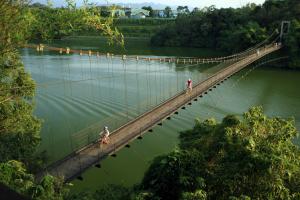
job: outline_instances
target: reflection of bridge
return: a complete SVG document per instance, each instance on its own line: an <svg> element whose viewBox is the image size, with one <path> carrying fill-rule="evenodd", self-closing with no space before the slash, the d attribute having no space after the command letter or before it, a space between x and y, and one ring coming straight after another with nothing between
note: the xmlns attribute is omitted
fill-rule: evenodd
<svg viewBox="0 0 300 200"><path fill-rule="evenodd" d="M217 72L203 81L198 83L194 86L192 91L187 94L183 91L172 97L145 113L132 120L113 131L110 137L110 143L106 145L101 145L100 149L96 138L93 142L74 152L67 156L63 159L56 162L49 166L43 174L47 172L53 175L63 176L67 182L81 174L86 169L97 163L109 155L116 156L115 152L125 146L129 147L128 143L138 137L140 138L147 131L152 132L151 127L161 123L164 119L169 118L173 113L177 114L177 111L180 107L184 109L184 105L206 94L210 89L237 72L263 57L271 53L280 49L282 45L277 45L277 43L273 43L261 48L262 44L241 53L226 57L209 59L189 58L153 58L130 56L132 57L119 56L123 59L135 59L152 60L168 62L172 62L186 64L194 63L195 64L200 63L223 62L230 61L229 65L225 68ZM38 46L39 51L46 49L69 53L76 53L92 55L99 55L98 53L87 51L86 52L60 48L44 47ZM99 163L97 166L100 167Z"/></svg>

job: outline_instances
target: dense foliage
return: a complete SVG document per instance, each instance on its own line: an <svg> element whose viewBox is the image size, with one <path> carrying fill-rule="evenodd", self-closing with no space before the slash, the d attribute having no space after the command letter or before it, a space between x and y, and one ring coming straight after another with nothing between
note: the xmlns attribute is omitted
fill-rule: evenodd
<svg viewBox="0 0 300 200"><path fill-rule="evenodd" d="M114 24L122 34L126 37L147 37L149 38L155 34L162 28L166 25L174 23L175 19L159 18L147 18L143 19L125 18L118 18L120 19L115 19Z"/></svg>
<svg viewBox="0 0 300 200"><path fill-rule="evenodd" d="M255 107L244 113L242 121L234 116L228 116L223 119L222 123L218 123L213 119L208 119L203 121L197 120L194 129L180 133L180 149L176 150L168 155L156 158L146 174L142 183L142 189L150 192L162 199L279 199L300 199L300 149L291 142L297 133L293 120L287 120L276 117L270 118L264 115L260 107Z"/></svg>
<svg viewBox="0 0 300 200"><path fill-rule="evenodd" d="M32 99L35 93L35 84L28 73L25 70L17 50L24 42L26 38L30 35L29 28L33 16L24 7L27 1L1 1L0 12L0 22L1 26L0 33L0 156L0 182L10 187L21 194L29 197L33 199L44 200L54 200L62 199L64 192L61 181L51 176L47 176L43 177L40 183L36 183L34 176L27 172L26 167L33 171L42 167L43 161L40 155L36 154L36 149L40 141L40 122L37 118L33 116L33 103Z"/></svg>
<svg viewBox="0 0 300 200"><path fill-rule="evenodd" d="M39 135L40 127L40 121L32 115L33 109L33 105L32 98L35 92L35 85L33 81L26 72L22 63L17 49L24 39L28 34L28 29L30 22L30 14L25 10L20 7L24 6L20 4L18 0L13 3L9 1L2 2L0 9L0 21L1 25L0 34L0 156L0 162L4 162L15 159L26 163L26 166L31 166L37 163L35 159L35 152L40 139Z"/></svg>
<svg viewBox="0 0 300 200"><path fill-rule="evenodd" d="M185 14L180 14L176 20L175 24L172 24L161 30L151 38L151 43L156 46L186 46L197 47L218 48L226 51L229 53L241 51L262 41L273 33L276 29L280 29L280 24L282 20L290 20L292 23L291 32L286 40L285 44L287 44L286 52L292 55L289 64L290 67L299 67L299 59L300 55L299 44L300 1L296 0L284 0L280 1L274 0L266 0L263 5L248 4L247 6L235 9L231 8L225 8L217 9L213 6L199 10L194 8L193 12L185 12Z"/></svg>
<svg viewBox="0 0 300 200"><path fill-rule="evenodd" d="M300 66L300 20L293 20L291 24L291 30L290 35L286 43L287 47L288 55L292 58L289 64L291 68L296 68ZM299 5L299 9L300 11L300 7Z"/></svg>
<svg viewBox="0 0 300 200"><path fill-rule="evenodd" d="M148 11L149 11L149 17L154 17L153 8L150 6L145 6L141 8Z"/></svg>
<svg viewBox="0 0 300 200"><path fill-rule="evenodd" d="M50 5L46 6L39 4L34 4L27 7L28 12L30 12L34 19L32 25L30 26L31 30L31 39L45 40L60 39L67 36L80 32L94 32L106 36L110 39L110 42L116 42L123 45L123 35L116 28L112 28L112 26L114 19L113 17L109 17L103 18L101 15L101 7L97 7L93 4L89 4L88 1L84 1L84 6L79 8L75 6L77 5L71 0L65 0L68 4L66 8L54 8ZM110 9L114 9L113 7Z"/></svg>
<svg viewBox="0 0 300 200"><path fill-rule="evenodd" d="M31 199L42 200L62 200L64 196L67 192L67 189L63 185L63 180L58 179L53 177L49 175L44 176L40 182L36 183L33 175L27 172L23 164L17 161L12 160L5 163L0 163L0 177L1 183L8 185L12 189L19 193L31 198Z"/></svg>

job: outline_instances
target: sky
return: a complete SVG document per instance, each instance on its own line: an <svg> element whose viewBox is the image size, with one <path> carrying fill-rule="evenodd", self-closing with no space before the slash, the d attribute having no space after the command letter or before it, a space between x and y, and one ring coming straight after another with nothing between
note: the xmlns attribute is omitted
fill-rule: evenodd
<svg viewBox="0 0 300 200"><path fill-rule="evenodd" d="M190 7L197 7L202 8L206 6L214 5L218 8L234 7L234 8L243 6L247 4L248 3L252 3L261 4L266 0L89 0L89 2L104 4L107 2L112 3L139 3L150 2L158 4L171 5L169 6L187 5ZM52 0L55 6L59 6L63 5L64 0ZM46 3L47 0L35 0L32 2L37 2ZM77 3L78 1L78 5L84 0L76 0Z"/></svg>

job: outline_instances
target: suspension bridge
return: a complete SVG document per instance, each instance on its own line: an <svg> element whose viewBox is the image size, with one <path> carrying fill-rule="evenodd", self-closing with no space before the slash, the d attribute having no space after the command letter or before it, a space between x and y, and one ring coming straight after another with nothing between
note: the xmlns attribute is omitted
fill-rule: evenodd
<svg viewBox="0 0 300 200"><path fill-rule="evenodd" d="M113 130L111 134L109 143L100 145L98 137L94 138L90 143L73 150L70 154L46 167L45 170L38 174L38 177L42 177L43 175L48 173L57 176L63 177L66 182L78 177L82 179L80 175L87 169L92 166L101 167L99 162L108 156L116 157L116 152L124 147L130 147L129 143L136 138L141 139L143 134L147 132L152 132L152 127L158 125L162 125L163 120L170 119L172 114L178 114L178 109L185 109L185 104L190 104L210 91L225 80L246 67L269 54L280 49L283 45L276 43L277 38L268 44L266 44L274 35L273 33L268 39L242 52L225 57L205 58L183 57L158 57L136 56L114 55L110 53L102 53L93 51L75 50L68 48L63 48L40 45L27 45L26 48L34 48L39 52L46 51L56 51L62 54L70 54L72 53L81 55L95 56L99 57L104 56L112 58L118 58L122 60L139 60L171 63L196 65L207 63L227 63L227 66L194 85L192 91L187 92L183 90L174 95L142 114ZM94 127L88 127L88 131L100 132L99 126ZM86 129L81 133L86 136Z"/></svg>

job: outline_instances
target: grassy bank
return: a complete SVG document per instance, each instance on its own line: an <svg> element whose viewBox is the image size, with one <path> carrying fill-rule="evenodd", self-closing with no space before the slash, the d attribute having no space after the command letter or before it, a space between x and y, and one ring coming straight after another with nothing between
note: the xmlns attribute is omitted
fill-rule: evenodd
<svg viewBox="0 0 300 200"><path fill-rule="evenodd" d="M141 19L121 18L115 20L114 25L125 37L151 37L157 33L160 30L166 27L166 26L175 22L175 19L151 18ZM95 36L100 34L94 30L82 30L77 32L76 32L72 35L77 36Z"/></svg>

